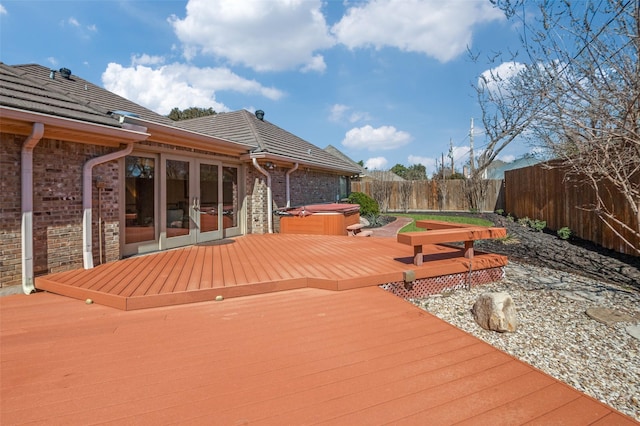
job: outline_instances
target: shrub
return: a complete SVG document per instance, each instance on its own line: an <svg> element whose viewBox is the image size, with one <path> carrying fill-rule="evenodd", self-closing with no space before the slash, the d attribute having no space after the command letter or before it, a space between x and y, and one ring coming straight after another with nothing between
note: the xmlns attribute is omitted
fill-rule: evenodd
<svg viewBox="0 0 640 426"><path fill-rule="evenodd" d="M546 221L537 219L535 220L530 222L530 227L535 230L535 231L540 232L546 227Z"/></svg>
<svg viewBox="0 0 640 426"><path fill-rule="evenodd" d="M525 227L529 226L531 222L531 220L527 217L522 217L524 218L519 218L517 222L521 225Z"/></svg>
<svg viewBox="0 0 640 426"><path fill-rule="evenodd" d="M495 213L499 215L503 215L504 214L504 210L502 209L499 209L495 210Z"/></svg>
<svg viewBox="0 0 640 426"><path fill-rule="evenodd" d="M570 228L565 226L557 230L557 234L560 239L567 240L569 239L572 233L570 229Z"/></svg>
<svg viewBox="0 0 640 426"><path fill-rule="evenodd" d="M514 220L514 217L509 213L508 215L507 213L506 219L511 222L515 221Z"/></svg>
<svg viewBox="0 0 640 426"><path fill-rule="evenodd" d="M371 228L383 226L385 222L382 215L377 214L371 214L363 216L369 223L369 227L373 227Z"/></svg>
<svg viewBox="0 0 640 426"><path fill-rule="evenodd" d="M365 217L372 215L379 215L380 212L378 204L375 200L366 194L359 192L354 192L349 195L348 199L350 203L360 205L360 214Z"/></svg>

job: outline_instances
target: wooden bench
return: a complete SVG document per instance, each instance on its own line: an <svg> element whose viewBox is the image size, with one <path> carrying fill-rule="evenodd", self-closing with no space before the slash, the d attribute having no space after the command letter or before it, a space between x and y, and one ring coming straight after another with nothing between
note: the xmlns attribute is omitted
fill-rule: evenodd
<svg viewBox="0 0 640 426"><path fill-rule="evenodd" d="M397 242L413 246L414 250L414 264L418 266L423 265L423 245L430 244L439 244L459 242L464 242L463 255L465 258L472 259L474 254L473 249L474 241L479 240L501 238L506 237L507 233L505 228L475 226L456 224L450 224L446 222L432 221L416 221L416 224L420 227L424 227L429 230L423 231L403 233L397 234Z"/></svg>
<svg viewBox="0 0 640 426"><path fill-rule="evenodd" d="M369 230L364 230L363 232L362 227L363 229L364 225L360 223L356 223L358 224L354 224L347 226L347 232L349 236L366 237L370 237L373 233L373 232Z"/></svg>

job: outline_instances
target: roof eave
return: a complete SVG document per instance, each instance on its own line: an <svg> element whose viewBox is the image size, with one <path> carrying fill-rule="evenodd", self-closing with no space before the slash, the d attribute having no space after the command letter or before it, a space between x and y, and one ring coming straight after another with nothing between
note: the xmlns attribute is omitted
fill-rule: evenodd
<svg viewBox="0 0 640 426"><path fill-rule="evenodd" d="M45 127L43 137L50 139L57 139L94 145L117 146L121 143L136 142L145 140L150 136L144 128L127 129L120 126L110 126L40 113L3 106L0 106L0 121L3 133L30 134L32 123L42 123Z"/></svg>
<svg viewBox="0 0 640 426"><path fill-rule="evenodd" d="M274 154L267 152L253 152L241 156L241 160L246 161L250 161L254 158L259 159L271 160L275 162L281 162L295 164L305 167L309 167L314 169L335 172L345 175L355 175L359 174L359 170L330 166L321 164L308 160Z"/></svg>

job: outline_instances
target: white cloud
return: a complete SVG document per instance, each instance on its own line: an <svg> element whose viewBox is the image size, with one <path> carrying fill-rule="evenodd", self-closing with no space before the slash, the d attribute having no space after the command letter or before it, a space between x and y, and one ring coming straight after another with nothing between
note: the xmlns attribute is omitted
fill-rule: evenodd
<svg viewBox="0 0 640 426"><path fill-rule="evenodd" d="M504 15L487 1L400 0L379 0L357 4L349 9L344 17L332 27L332 32L339 41L351 49L366 47L373 47L377 49L384 47L394 47L404 51L424 53L442 62L450 61L466 51L467 47L472 44L472 31L475 25L504 19Z"/></svg>
<svg viewBox="0 0 640 426"><path fill-rule="evenodd" d="M339 122L343 120L344 116L344 114L351 108L347 106L340 104L333 104L335 105L331 106L329 120L335 122Z"/></svg>
<svg viewBox="0 0 640 426"><path fill-rule="evenodd" d="M76 36L80 37L83 39L89 39L93 33L98 33L98 27L94 24L86 25L82 24L79 20L74 17L70 17L65 20L59 22L60 26L63 27L69 26L74 28Z"/></svg>
<svg viewBox="0 0 640 426"><path fill-rule="evenodd" d="M508 163L512 162L516 159L515 155L504 155L502 156L498 156L497 158L502 161L506 163Z"/></svg>
<svg viewBox="0 0 640 426"><path fill-rule="evenodd" d="M352 108L348 106L340 104L334 104L331 108L329 119L330 121L339 123L344 121L348 121L350 123L354 123L362 121L367 121L371 119L370 114L365 112L357 111L352 111L351 112Z"/></svg>
<svg viewBox="0 0 640 426"><path fill-rule="evenodd" d="M190 107L210 107L217 111L229 111L225 105L216 101L216 91L229 90L250 94L257 94L275 100L279 99L284 94L277 89L264 87L254 80L247 80L233 73L227 68L198 68L177 63L155 68L140 65L133 67L125 67L115 63L110 63L102 76L102 81L106 89L147 107L161 114L168 114L172 108L177 107L182 109Z"/></svg>
<svg viewBox="0 0 640 426"><path fill-rule="evenodd" d="M384 157L375 157L373 158L369 158L369 159L365 161L364 166L369 170L386 170L386 167L388 163L388 160Z"/></svg>
<svg viewBox="0 0 640 426"><path fill-rule="evenodd" d="M344 146L354 149L368 149L369 151L382 150L389 150L398 148L409 143L412 138L410 134L406 132L397 130L394 126L383 126L376 128L366 124L366 126L349 130L346 134L342 142Z"/></svg>
<svg viewBox="0 0 640 426"><path fill-rule="evenodd" d="M228 61L232 64L241 64L259 71L273 71L299 68L304 71L323 71L326 67L322 56L313 52L333 46L335 42L329 33L324 16L321 11L322 0L190 0L186 7L186 16L183 20L173 15L170 20L176 34L183 44L185 57L192 58L197 54L211 55Z"/></svg>
<svg viewBox="0 0 640 426"><path fill-rule="evenodd" d="M409 155L407 159L410 165L420 164L425 166L427 172L427 176L431 176L435 172L436 166L436 159L434 158L418 156L413 155Z"/></svg>
<svg viewBox="0 0 640 426"><path fill-rule="evenodd" d="M161 56L153 56L146 54L140 55L132 55L131 60L131 65L135 67L135 66L140 65L159 65L165 63L165 58Z"/></svg>
<svg viewBox="0 0 640 426"><path fill-rule="evenodd" d="M465 163L469 160L470 146L454 146L453 151L454 167L459 168ZM451 160L448 156L449 153L447 151L445 158L445 162L448 162L449 166Z"/></svg>
<svg viewBox="0 0 640 426"><path fill-rule="evenodd" d="M0 5L0 15L7 15L8 13L5 7L1 4Z"/></svg>
<svg viewBox="0 0 640 426"><path fill-rule="evenodd" d="M310 62L305 65L300 70L305 73L308 72L316 72L323 73L326 69L326 64L322 55L315 55Z"/></svg>
<svg viewBox="0 0 640 426"><path fill-rule="evenodd" d="M478 86L482 88L485 87L491 92L495 92L499 89L504 87L508 81L526 68L524 64L516 62L504 62L498 66L489 70L484 71L478 79Z"/></svg>

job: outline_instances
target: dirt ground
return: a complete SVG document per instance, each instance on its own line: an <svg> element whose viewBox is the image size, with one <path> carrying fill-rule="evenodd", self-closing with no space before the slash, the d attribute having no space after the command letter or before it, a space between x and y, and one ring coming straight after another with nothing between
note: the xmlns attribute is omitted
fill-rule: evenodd
<svg viewBox="0 0 640 426"><path fill-rule="evenodd" d="M567 240L563 240L558 237L555 231L546 230L538 232L498 214L490 213L475 214L469 213L444 213L450 214L484 218L492 222L497 226L506 228L509 236L506 241L487 240L481 241L476 244L477 249L507 255L509 259L533 265L546 267L578 274L599 280L628 287L640 288L640 258L621 254L601 247L587 241L572 237Z"/></svg>

